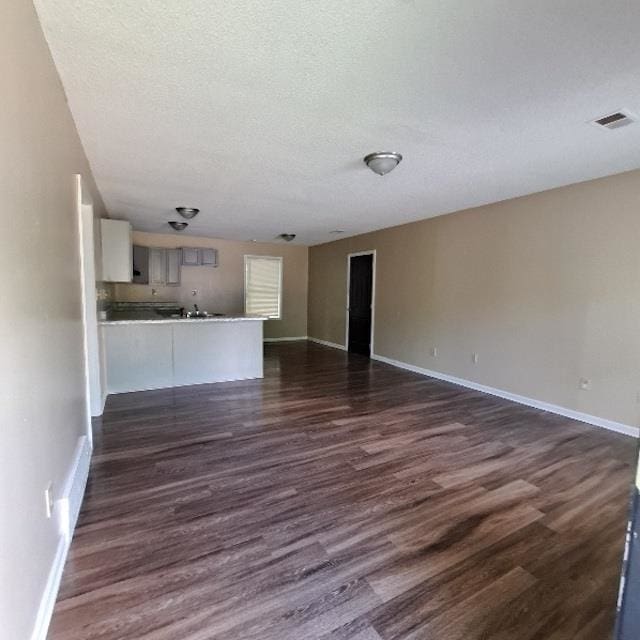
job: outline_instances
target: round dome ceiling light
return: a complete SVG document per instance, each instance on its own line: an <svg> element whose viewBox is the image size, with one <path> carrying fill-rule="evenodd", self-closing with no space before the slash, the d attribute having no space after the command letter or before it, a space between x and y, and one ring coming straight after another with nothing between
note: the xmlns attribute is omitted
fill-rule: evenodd
<svg viewBox="0 0 640 640"><path fill-rule="evenodd" d="M176 207L176 211L185 219L192 219L201 211L197 208L187 207Z"/></svg>
<svg viewBox="0 0 640 640"><path fill-rule="evenodd" d="M377 174L382 176L390 172L399 164L402 159L402 155L395 152L376 152L365 156L363 160L372 171Z"/></svg>
<svg viewBox="0 0 640 640"><path fill-rule="evenodd" d="M278 236L278 237L287 242L290 242L294 240L296 236L296 234L288 233L283 233Z"/></svg>
<svg viewBox="0 0 640 640"><path fill-rule="evenodd" d="M188 222L176 221L171 221L168 223L174 230L179 231L183 231L188 226Z"/></svg>

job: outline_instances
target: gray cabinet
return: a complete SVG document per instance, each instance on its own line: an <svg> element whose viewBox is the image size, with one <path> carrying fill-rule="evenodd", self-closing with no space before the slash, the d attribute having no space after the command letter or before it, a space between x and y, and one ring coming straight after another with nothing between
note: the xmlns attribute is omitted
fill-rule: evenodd
<svg viewBox="0 0 640 640"><path fill-rule="evenodd" d="M160 248L149 248L149 284L154 285L164 285L166 276L166 253L164 249Z"/></svg>
<svg viewBox="0 0 640 640"><path fill-rule="evenodd" d="M134 245L133 248L133 277L132 282L138 284L149 284L149 248L144 246Z"/></svg>
<svg viewBox="0 0 640 640"><path fill-rule="evenodd" d="M182 250L178 248L168 249L157 247L146 247L134 245L133 250L133 282L139 284L148 284L154 286L177 286L181 284L181 274Z"/></svg>
<svg viewBox="0 0 640 640"><path fill-rule="evenodd" d="M182 251L179 249L166 249L166 285L179 285L181 281L181 267Z"/></svg>
<svg viewBox="0 0 640 640"><path fill-rule="evenodd" d="M200 264L204 266L217 266L217 250L212 248L203 248L199 250L200 252Z"/></svg>
<svg viewBox="0 0 640 640"><path fill-rule="evenodd" d="M184 247L181 249L182 253L182 265L187 266L209 266L218 267L218 254L217 249L209 248Z"/></svg>
<svg viewBox="0 0 640 640"><path fill-rule="evenodd" d="M200 260L199 249L191 247L182 247L182 265L187 266L197 266L200 264Z"/></svg>

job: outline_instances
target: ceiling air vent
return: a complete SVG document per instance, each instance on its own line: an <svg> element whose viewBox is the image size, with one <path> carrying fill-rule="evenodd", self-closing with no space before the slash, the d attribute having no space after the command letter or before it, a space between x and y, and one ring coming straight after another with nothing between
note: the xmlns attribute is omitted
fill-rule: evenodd
<svg viewBox="0 0 640 640"><path fill-rule="evenodd" d="M592 124L601 127L609 129L615 129L623 127L633 123L637 119L631 113L625 110L622 110L609 114L592 121Z"/></svg>

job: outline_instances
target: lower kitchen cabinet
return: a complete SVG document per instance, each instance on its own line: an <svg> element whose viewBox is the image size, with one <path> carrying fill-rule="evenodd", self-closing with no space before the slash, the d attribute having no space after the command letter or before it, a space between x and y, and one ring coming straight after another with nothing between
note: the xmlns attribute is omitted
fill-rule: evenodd
<svg viewBox="0 0 640 640"><path fill-rule="evenodd" d="M174 324L173 341L174 385L184 385L262 377L262 337L263 325L261 321L220 322L194 321L196 322Z"/></svg>
<svg viewBox="0 0 640 640"><path fill-rule="evenodd" d="M134 323L125 325L103 325L102 329L107 365L107 385L109 393L118 393L136 390L145 390L169 387L173 385L173 328L171 324L155 323Z"/></svg>
<svg viewBox="0 0 640 640"><path fill-rule="evenodd" d="M230 319L114 322L101 322L101 331L106 361L106 384L108 393L119 393L195 384L259 378L263 376L263 318L228 318Z"/></svg>

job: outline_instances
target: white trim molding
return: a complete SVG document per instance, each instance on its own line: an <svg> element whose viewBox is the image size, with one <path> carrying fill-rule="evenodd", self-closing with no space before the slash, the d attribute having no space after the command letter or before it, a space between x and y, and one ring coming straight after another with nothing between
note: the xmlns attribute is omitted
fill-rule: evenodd
<svg viewBox="0 0 640 640"><path fill-rule="evenodd" d="M62 495L58 501L59 531L66 541L70 543L80 511L88 477L91 459L92 448L87 436L81 436L78 441L72 462L63 486Z"/></svg>
<svg viewBox="0 0 640 640"><path fill-rule="evenodd" d="M345 351L347 350L346 346L331 342L323 340L309 336L307 339L312 342L325 346L340 350Z"/></svg>
<svg viewBox="0 0 640 640"><path fill-rule="evenodd" d="M50 623L60 584L66 559L84 495L89 472L92 448L88 436L80 436L64 482L62 496L54 502L54 515L57 520L59 535L55 555L49 571L46 584L40 601L32 634L30 640L46 640L47 633Z"/></svg>
<svg viewBox="0 0 640 640"><path fill-rule="evenodd" d="M55 555L47 579L44 591L39 606L33 631L31 635L31 640L46 640L46 638L58 592L67 555L68 547L64 537L60 536L58 542Z"/></svg>
<svg viewBox="0 0 640 640"><path fill-rule="evenodd" d="M640 437L640 428L580 412L574 410L516 394L436 371L427 369L372 353L371 359L419 374L448 382L508 400L513 402L542 410L569 418L594 426L603 428L636 438Z"/></svg>
<svg viewBox="0 0 640 640"><path fill-rule="evenodd" d="M285 337L267 338L263 338L263 342L268 343L281 342L304 341L309 338L306 336L299 336L295 337Z"/></svg>

